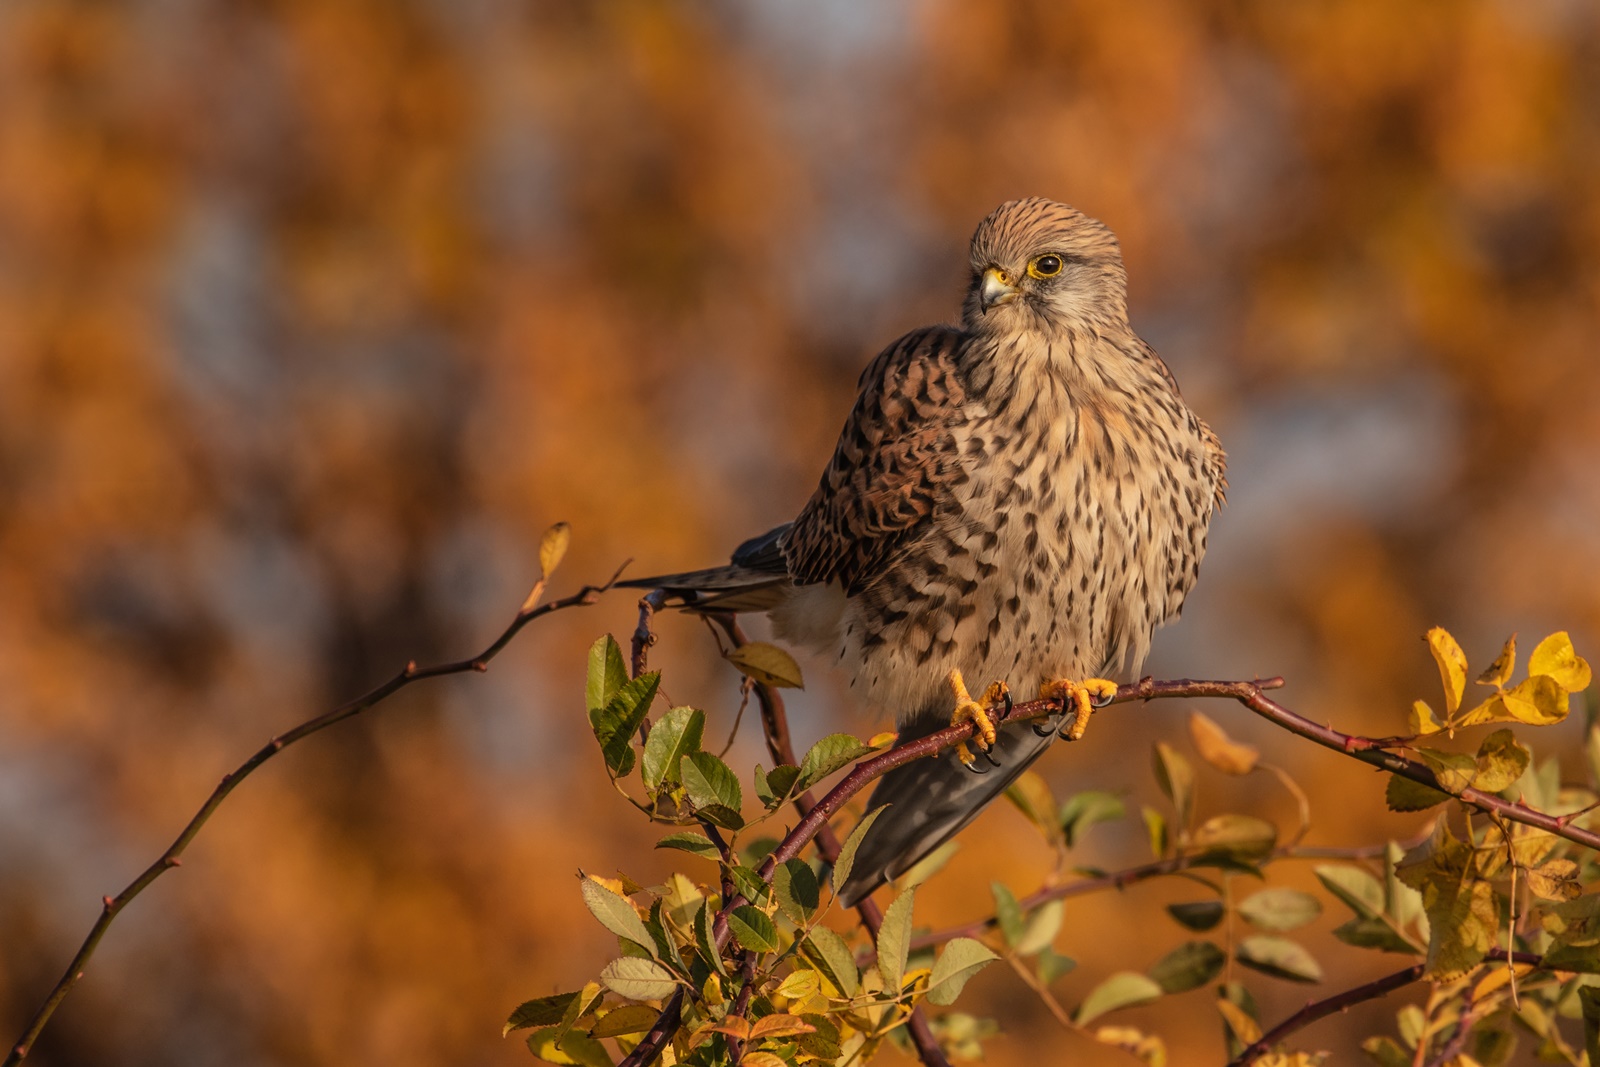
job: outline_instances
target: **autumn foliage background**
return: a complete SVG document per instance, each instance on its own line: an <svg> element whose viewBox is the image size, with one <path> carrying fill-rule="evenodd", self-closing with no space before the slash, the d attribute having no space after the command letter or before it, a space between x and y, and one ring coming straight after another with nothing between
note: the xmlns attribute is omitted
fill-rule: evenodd
<svg viewBox="0 0 1600 1067"><path fill-rule="evenodd" d="M471 653L508 620L535 577L538 532L559 518L574 525L563 581L702 566L795 512L814 484L868 357L902 330L955 315L971 227L1004 198L1049 194L1105 219L1123 238L1134 319L1230 450L1232 490L1185 620L1156 639L1156 676L1285 674L1287 704L1356 733L1393 734L1438 681L1419 635L1441 623L1486 664L1507 632L1568 631L1591 657L1600 643L1600 12L1579 0L1049 3L538 3L507 0L286 0L113 3L9 0L0 11L0 1041L21 1029L99 907L165 845L220 776L268 736L361 691L405 662ZM512 1004L585 981L616 947L584 910L573 874L667 871L652 829L609 788L583 714L583 652L598 633L632 628L632 597L616 595L528 631L485 675L428 684L287 754L240 789L172 875L126 912L33 1056L40 1064L526 1064L528 1051L498 1030ZM1412 835L1424 817L1387 814L1374 774L1221 707L1209 712L1293 771L1313 798L1313 843L1356 844ZM1182 938L1158 910L1181 891L1155 885L1070 902L1059 949L1080 962L1059 987L1068 1003L1114 968L1143 968ZM999 805L919 899L918 922L961 922L989 911L991 876L1028 890L1044 875L1049 853L1014 810ZM1183 740L1183 707L1118 708L1040 766L1060 794L1097 786L1151 801L1150 740ZM1126 1060L1060 1032L1022 986L997 967L974 982L962 1007L1001 1020L992 1063L1035 1062L1042 1041L1087 1064ZM720 738L737 704L737 679L697 623L667 619L654 661L674 702L706 706ZM1223 1041L1204 992L1127 1017L1161 1026L1181 1063L1221 1060ZM790 704L800 746L836 729L872 734L822 666L808 663L808 690ZM1293 822L1293 805L1270 778L1202 781L1201 811L1246 808ZM1117 867L1148 854L1133 820L1092 832L1075 861ZM1307 940L1327 969L1370 978L1388 964L1331 940L1332 913ZM1381 1006L1306 1039L1337 1051L1384 1025ZM1581 777L1579 717L1534 741ZM1269 1021L1304 1001L1306 988L1253 981ZM749 723L729 761L747 769L762 753ZM1276 884L1309 885L1309 872L1275 867Z"/></svg>

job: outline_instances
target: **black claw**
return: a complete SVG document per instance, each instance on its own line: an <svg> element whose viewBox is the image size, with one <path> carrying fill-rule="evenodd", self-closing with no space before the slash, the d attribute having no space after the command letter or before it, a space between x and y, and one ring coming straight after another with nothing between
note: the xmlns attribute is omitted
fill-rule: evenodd
<svg viewBox="0 0 1600 1067"><path fill-rule="evenodd" d="M1116 694L1111 693L1099 697L1091 699L1090 703L1092 708L1099 709L1109 706Z"/></svg>
<svg viewBox="0 0 1600 1067"><path fill-rule="evenodd" d="M1033 731L1038 737L1042 738L1056 732L1056 726L1048 720L1035 720L1030 724Z"/></svg>
<svg viewBox="0 0 1600 1067"><path fill-rule="evenodd" d="M1008 718L1014 708L1013 699L1008 688L1002 693L1002 697L1004 704L1004 713Z"/></svg>
<svg viewBox="0 0 1600 1067"><path fill-rule="evenodd" d="M975 759L974 761L970 762L961 761L961 765L968 771L976 775L982 775L988 773L988 768L981 767ZM987 751L980 749L986 756Z"/></svg>
<svg viewBox="0 0 1600 1067"><path fill-rule="evenodd" d="M991 766L997 768L1001 767L1001 763L992 755L992 746L979 749L982 756L989 762Z"/></svg>

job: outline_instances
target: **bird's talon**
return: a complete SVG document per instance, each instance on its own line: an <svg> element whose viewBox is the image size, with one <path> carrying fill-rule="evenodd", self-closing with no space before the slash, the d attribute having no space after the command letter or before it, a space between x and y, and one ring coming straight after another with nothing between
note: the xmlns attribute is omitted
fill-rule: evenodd
<svg viewBox="0 0 1600 1067"><path fill-rule="evenodd" d="M992 683L983 693L983 703L973 699L967 689L960 671L954 668L947 678L956 702L956 708L951 720L952 726L971 721L976 727L973 739L980 749L986 750L995 744L997 735L995 727L987 712L986 705L991 705L1009 694L1003 682ZM963 763L971 766L970 751L962 759ZM958 750L958 756L962 756L963 744Z"/></svg>
<svg viewBox="0 0 1600 1067"><path fill-rule="evenodd" d="M1061 731L1061 737L1073 742L1082 738L1093 710L1108 705L1118 692L1117 683L1106 679L1092 678L1081 682L1062 679L1048 680L1040 688L1040 699L1060 700L1064 710L1074 713L1072 719Z"/></svg>

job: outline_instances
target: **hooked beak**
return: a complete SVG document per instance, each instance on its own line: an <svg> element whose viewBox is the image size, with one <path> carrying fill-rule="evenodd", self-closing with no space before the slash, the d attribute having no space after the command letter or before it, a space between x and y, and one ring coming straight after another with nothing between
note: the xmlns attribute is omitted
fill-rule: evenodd
<svg viewBox="0 0 1600 1067"><path fill-rule="evenodd" d="M1005 273L996 267L989 267L983 274L980 292L980 301L982 309L986 312L999 305L1010 303L1019 295L1018 291L1009 281Z"/></svg>

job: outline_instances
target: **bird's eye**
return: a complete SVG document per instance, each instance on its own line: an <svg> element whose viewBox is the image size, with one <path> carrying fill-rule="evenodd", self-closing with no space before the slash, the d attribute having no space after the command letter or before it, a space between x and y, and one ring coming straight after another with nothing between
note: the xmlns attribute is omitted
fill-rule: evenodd
<svg viewBox="0 0 1600 1067"><path fill-rule="evenodd" d="M1028 266L1028 273L1035 278L1045 278L1055 276L1062 271L1064 264L1062 257L1055 254L1045 254L1034 259Z"/></svg>

